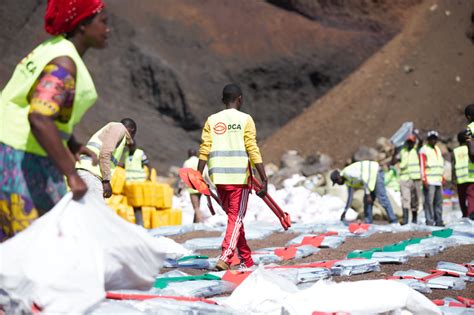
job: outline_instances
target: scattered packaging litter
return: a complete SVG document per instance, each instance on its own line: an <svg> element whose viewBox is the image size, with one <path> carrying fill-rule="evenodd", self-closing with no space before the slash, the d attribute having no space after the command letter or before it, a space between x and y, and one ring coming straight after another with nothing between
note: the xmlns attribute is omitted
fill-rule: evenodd
<svg viewBox="0 0 474 315"><path fill-rule="evenodd" d="M291 240L286 244L287 246L301 244L305 238L308 238L321 237L322 241L318 247L321 248L336 248L343 244L346 238L338 235L323 236L314 234L303 234Z"/></svg>
<svg viewBox="0 0 474 315"><path fill-rule="evenodd" d="M426 283L422 281L415 279L391 279L394 281L400 282L405 284L412 288L413 289L419 292L427 294L431 293L432 291Z"/></svg>
<svg viewBox="0 0 474 315"><path fill-rule="evenodd" d="M410 270L406 271L398 271L393 274L396 277L412 277L423 281L427 283L428 287L432 289L445 289L460 290L464 290L466 285L464 280L458 277L444 276L432 276L434 275L422 271L416 270Z"/></svg>
<svg viewBox="0 0 474 315"><path fill-rule="evenodd" d="M441 300L434 300L433 303L439 306L440 310L442 311L444 315L461 315L474 314L474 300L460 296L455 298L447 297Z"/></svg>
<svg viewBox="0 0 474 315"><path fill-rule="evenodd" d="M194 281L189 281L176 283L169 283L166 288L162 289L152 288L149 293L164 295L177 296L200 297L211 297L213 296L231 292L235 289L236 285L228 281L220 280L198 280Z"/></svg>
<svg viewBox="0 0 474 315"><path fill-rule="evenodd" d="M133 302L129 303L128 301L116 301L109 300L102 302L88 310L85 315L108 315L112 314L135 315L142 315L147 314L134 306L140 304L140 302Z"/></svg>
<svg viewBox="0 0 474 315"><path fill-rule="evenodd" d="M113 314L134 315L152 315L156 314L165 315L177 315L200 314L224 314L226 315L237 314L228 307L219 306L197 301L181 301L170 299L157 298L143 301L136 301L128 300L120 301L108 300L100 304L88 312L87 315L109 315Z"/></svg>
<svg viewBox="0 0 474 315"><path fill-rule="evenodd" d="M209 261L209 257L207 256L194 255L192 256L186 256L179 259L168 259L164 261L163 267L168 268L183 268L204 269L210 269L210 267L215 264L213 264Z"/></svg>
<svg viewBox="0 0 474 315"><path fill-rule="evenodd" d="M437 264L437 270L445 271L458 274L461 278L465 280L470 282L474 282L474 265L470 264L463 265L449 262L441 261L440 260Z"/></svg>
<svg viewBox="0 0 474 315"><path fill-rule="evenodd" d="M331 271L334 276L347 276L360 274L372 272L380 271L380 265L378 261L370 259L346 259L338 261L331 267Z"/></svg>
<svg viewBox="0 0 474 315"><path fill-rule="evenodd" d="M177 296L200 297L202 298L232 292L235 287L233 283L218 279L221 278L211 273L198 276L190 276L190 275L178 270L172 270L172 271L159 275L155 283L154 288L149 289L149 293L164 295ZM172 279L171 281L160 281L160 279L167 279L165 278Z"/></svg>
<svg viewBox="0 0 474 315"><path fill-rule="evenodd" d="M326 268L303 268L291 269L272 269L271 272L275 272L281 276L289 279L293 279L294 283L297 285L311 283L318 281L322 279L329 279L332 274L330 269Z"/></svg>
<svg viewBox="0 0 474 315"><path fill-rule="evenodd" d="M373 253L371 259L378 261L380 263L396 263L400 264L405 263L408 261L408 254L404 251L400 252L377 252Z"/></svg>
<svg viewBox="0 0 474 315"><path fill-rule="evenodd" d="M418 243L420 244L415 244L406 246L405 250L408 255L408 256L415 257L428 257L436 255L440 252L440 248L438 245L434 244L426 244Z"/></svg>
<svg viewBox="0 0 474 315"><path fill-rule="evenodd" d="M222 245L223 237L206 237L204 238L197 238L188 240L184 243L184 247L194 251L199 250L205 250L220 249Z"/></svg>

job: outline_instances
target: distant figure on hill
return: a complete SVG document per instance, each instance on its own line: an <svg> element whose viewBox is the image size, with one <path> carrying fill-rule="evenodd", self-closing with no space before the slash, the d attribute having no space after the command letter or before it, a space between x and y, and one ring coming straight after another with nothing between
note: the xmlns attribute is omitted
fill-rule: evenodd
<svg viewBox="0 0 474 315"><path fill-rule="evenodd" d="M419 152L420 159L421 175L423 187L424 201L424 209L427 225L444 226L442 215L443 192L442 188L445 180L443 175L444 173L444 159L441 151L436 144L439 137L438 131L432 130L427 133L427 143L423 145Z"/></svg>
<svg viewBox="0 0 474 315"><path fill-rule="evenodd" d="M129 118L125 118L118 122L110 122L94 134L87 143L87 147L96 154L99 160L99 165L93 165L90 156L81 155L80 160L76 164L79 175L86 183L90 192L100 199L106 198L110 198L112 194L112 190L110 182L113 173L121 158L127 143L131 144L136 133L137 127L135 122Z"/></svg>
<svg viewBox="0 0 474 315"><path fill-rule="evenodd" d="M334 170L330 176L333 184L343 185L345 184L348 188L348 198L345 209L346 210L351 206L354 189L364 189L364 219L366 223L372 223L373 219L372 215L373 205L375 198L379 198L379 202L386 211L390 223L398 223L385 188L384 179L384 174L382 169L377 162L368 160L353 163L346 167L340 172L338 170ZM340 220L344 220L343 216Z"/></svg>
<svg viewBox="0 0 474 315"><path fill-rule="evenodd" d="M251 163L255 165L264 186L257 194L261 196L267 192L267 179L260 151L257 145L255 124L251 116L240 111L243 101L243 96L240 87L234 84L229 84L224 87L222 100L227 108L208 117L202 133L202 142L200 148L198 170L202 173L207 162L211 179L216 186L223 209L228 216L227 228L222 245L222 252L216 265L217 270L230 269L230 265L236 249L241 262L241 268L251 268L254 264L251 255L251 251L246 241L243 222L246 212L250 189Z"/></svg>

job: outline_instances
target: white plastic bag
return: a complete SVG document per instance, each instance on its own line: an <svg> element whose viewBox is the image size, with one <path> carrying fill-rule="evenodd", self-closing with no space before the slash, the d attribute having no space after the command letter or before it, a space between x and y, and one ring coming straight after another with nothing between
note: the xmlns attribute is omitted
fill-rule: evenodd
<svg viewBox="0 0 474 315"><path fill-rule="evenodd" d="M181 245L168 238L153 238L143 228L127 222L118 216L100 200L96 200L88 194L78 202L72 200L69 193L50 211L40 218L24 231L0 245L0 287L24 298L28 305L34 303L43 309L43 313L79 314L104 298L106 290L121 289L149 289L154 281L164 258L176 258L191 253Z"/></svg>

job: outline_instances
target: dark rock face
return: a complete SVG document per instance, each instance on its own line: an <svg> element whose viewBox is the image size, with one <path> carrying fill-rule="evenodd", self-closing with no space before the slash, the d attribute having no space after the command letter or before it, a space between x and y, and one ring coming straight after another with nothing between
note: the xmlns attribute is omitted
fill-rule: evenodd
<svg viewBox="0 0 474 315"><path fill-rule="evenodd" d="M102 51L88 51L84 58L97 86L99 97L97 104L86 115L75 132L84 142L105 123L129 116L138 122L137 143L147 152L158 171L164 173L170 165L180 165L184 159L188 148L198 146L200 141L200 129L209 115L223 109L220 99L222 87L231 81L242 85L245 101L243 110L253 116L257 125L259 139L266 138L348 75L396 33L400 30L399 10L417 1L402 1L403 6L389 5L390 1L365 5L366 1L272 1L278 5L261 1L205 0L201 1L161 0L140 0L132 3L128 0L105 0L112 30L108 48ZM17 62L47 36L42 27L46 0L3 0L0 9L0 48L0 89L5 85ZM370 28L372 20L383 21L388 15L392 23L382 23ZM287 9L282 9L281 3L286 3Z"/></svg>

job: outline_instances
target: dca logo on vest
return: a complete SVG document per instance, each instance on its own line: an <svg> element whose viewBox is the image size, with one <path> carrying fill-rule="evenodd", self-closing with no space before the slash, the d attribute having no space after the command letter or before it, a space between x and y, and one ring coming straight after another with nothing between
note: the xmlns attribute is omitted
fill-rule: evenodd
<svg viewBox="0 0 474 315"><path fill-rule="evenodd" d="M240 130L242 129L240 124L226 124L222 122L218 122L213 128L215 134L220 135L224 134L228 131L230 132Z"/></svg>

